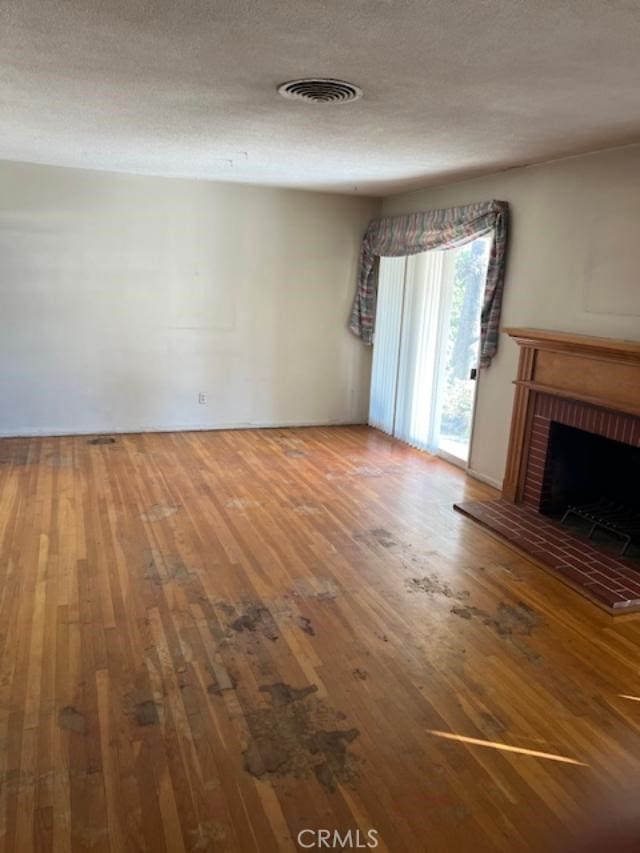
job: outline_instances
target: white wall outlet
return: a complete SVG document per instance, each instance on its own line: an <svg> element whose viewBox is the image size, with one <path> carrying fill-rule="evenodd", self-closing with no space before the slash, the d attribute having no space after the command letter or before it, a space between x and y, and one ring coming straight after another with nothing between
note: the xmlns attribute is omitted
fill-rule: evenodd
<svg viewBox="0 0 640 853"><path fill-rule="evenodd" d="M203 405L208 403L208 396L206 392L199 392L198 397L198 403Z"/></svg>

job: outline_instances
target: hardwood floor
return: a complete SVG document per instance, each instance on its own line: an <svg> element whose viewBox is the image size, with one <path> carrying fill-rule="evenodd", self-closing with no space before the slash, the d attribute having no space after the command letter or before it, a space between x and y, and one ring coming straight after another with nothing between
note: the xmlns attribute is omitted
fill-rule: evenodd
<svg viewBox="0 0 640 853"><path fill-rule="evenodd" d="M309 830L352 831L352 847L379 839L378 851L563 851L640 849L637 793L640 776L640 616L613 619L453 510L452 502L495 494L452 467L364 427L117 436L114 443L92 443L84 437L0 441L0 840L3 850L266 851L320 849Z"/></svg>

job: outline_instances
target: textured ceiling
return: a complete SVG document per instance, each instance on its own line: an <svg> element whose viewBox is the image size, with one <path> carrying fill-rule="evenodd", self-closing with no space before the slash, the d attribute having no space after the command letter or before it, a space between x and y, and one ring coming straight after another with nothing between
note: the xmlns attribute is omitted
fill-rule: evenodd
<svg viewBox="0 0 640 853"><path fill-rule="evenodd" d="M640 0L174 0L2 0L0 7L0 158L118 171L346 191L378 195L640 139ZM333 76L351 81L364 88L365 98L352 104L317 105L281 99L274 90L281 81L308 75Z"/></svg>

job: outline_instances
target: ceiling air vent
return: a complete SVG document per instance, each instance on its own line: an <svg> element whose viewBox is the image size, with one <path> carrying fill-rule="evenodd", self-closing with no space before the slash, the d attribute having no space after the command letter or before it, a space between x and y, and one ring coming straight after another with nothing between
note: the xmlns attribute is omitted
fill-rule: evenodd
<svg viewBox="0 0 640 853"><path fill-rule="evenodd" d="M278 92L285 98L302 100L315 103L341 103L355 100L362 97L362 90L353 84L340 80L325 78L304 78L283 83L278 88Z"/></svg>

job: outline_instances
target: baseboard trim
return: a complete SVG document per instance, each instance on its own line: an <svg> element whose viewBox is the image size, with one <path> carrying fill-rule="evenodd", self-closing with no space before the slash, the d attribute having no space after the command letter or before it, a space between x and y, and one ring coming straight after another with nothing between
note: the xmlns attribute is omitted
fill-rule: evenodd
<svg viewBox="0 0 640 853"><path fill-rule="evenodd" d="M0 438L60 437L69 436L156 433L215 431L253 429L270 429L341 426L361 426L366 425L366 421L343 420L335 420L267 422L243 422L219 424L186 424L115 427L110 428L102 427L84 427L73 430L62 428L18 428L13 431L0 430Z"/></svg>

